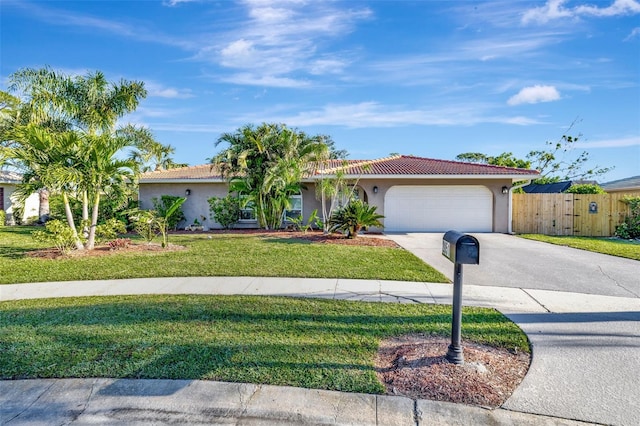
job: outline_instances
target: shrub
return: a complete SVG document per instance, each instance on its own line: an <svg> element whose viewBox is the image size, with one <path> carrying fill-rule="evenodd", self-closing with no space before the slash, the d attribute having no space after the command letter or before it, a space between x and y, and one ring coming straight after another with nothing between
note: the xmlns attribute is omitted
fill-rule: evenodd
<svg viewBox="0 0 640 426"><path fill-rule="evenodd" d="M167 195L162 195L160 199L154 198L152 200L154 208L157 212L158 216L165 218L167 223L166 222L167 229L171 229L176 230L181 221L185 220L185 216L180 207L171 211L171 212L168 216L167 213L178 200L183 199L183 197Z"/></svg>
<svg viewBox="0 0 640 426"><path fill-rule="evenodd" d="M125 223L115 218L111 218L104 223L96 226L96 239L99 241L105 241L114 239L120 234L125 234L127 231Z"/></svg>
<svg viewBox="0 0 640 426"><path fill-rule="evenodd" d="M0 209L0 227L1 227L5 226L6 220L6 213L4 210Z"/></svg>
<svg viewBox="0 0 640 426"><path fill-rule="evenodd" d="M332 215L329 222L331 232L338 231L346 233L347 238L355 238L360 230L365 227L372 226L383 226L380 221L384 216L376 213L377 207L368 205L360 200L352 200L345 206L335 211Z"/></svg>
<svg viewBox="0 0 640 426"><path fill-rule="evenodd" d="M602 194L607 192L603 188L596 184L577 184L569 187L564 193L585 194Z"/></svg>
<svg viewBox="0 0 640 426"><path fill-rule="evenodd" d="M240 202L238 198L230 194L222 198L214 197L207 199L210 206L210 210L216 222L218 222L223 228L228 229L232 228L239 220L241 211Z"/></svg>
<svg viewBox="0 0 640 426"><path fill-rule="evenodd" d="M134 231L144 239L147 243L151 243L156 236L158 235L159 231L156 220L156 212L147 210L140 210L135 212L129 217L133 224Z"/></svg>
<svg viewBox="0 0 640 426"><path fill-rule="evenodd" d="M32 232L32 235L36 241L53 244L61 253L68 253L76 247L76 240L72 229L66 224L59 220L50 220L45 225L45 231L38 230Z"/></svg>
<svg viewBox="0 0 640 426"><path fill-rule="evenodd" d="M626 216L622 224L618 225L615 231L615 235L624 239L631 239L640 238L640 197L625 197L622 201L629 205L631 210L631 214Z"/></svg>

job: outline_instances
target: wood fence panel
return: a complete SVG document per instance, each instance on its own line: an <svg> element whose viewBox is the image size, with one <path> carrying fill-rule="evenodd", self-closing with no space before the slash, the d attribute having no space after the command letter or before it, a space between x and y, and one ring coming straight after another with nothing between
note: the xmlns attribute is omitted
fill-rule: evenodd
<svg viewBox="0 0 640 426"><path fill-rule="evenodd" d="M512 217L513 221L512 226L513 231L517 233L535 233L549 235L573 235L573 196L570 194L513 194L513 212Z"/></svg>
<svg viewBox="0 0 640 426"><path fill-rule="evenodd" d="M624 194L513 194L512 203L512 230L516 233L537 233L547 235L556 235L599 236L605 237L614 235L616 226L621 223L630 212L629 205L621 201L626 196L640 196L638 192Z"/></svg>

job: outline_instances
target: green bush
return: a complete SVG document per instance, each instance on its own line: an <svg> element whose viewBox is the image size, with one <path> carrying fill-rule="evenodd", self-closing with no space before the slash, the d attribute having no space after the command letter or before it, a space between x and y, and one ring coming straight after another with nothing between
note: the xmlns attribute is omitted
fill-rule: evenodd
<svg viewBox="0 0 640 426"><path fill-rule="evenodd" d="M345 206L335 211L329 220L330 230L332 232L338 231L346 234L347 238L355 238L360 230L365 227L374 226L383 227L380 221L384 216L376 213L377 206L370 206L359 200L352 200Z"/></svg>
<svg viewBox="0 0 640 426"><path fill-rule="evenodd" d="M640 197L625 197L622 201L629 205L631 210L631 214L626 216L622 224L618 225L615 231L615 235L624 239L633 239L640 238Z"/></svg>
<svg viewBox="0 0 640 426"><path fill-rule="evenodd" d="M33 238L40 242L52 244L60 251L63 253L67 253L76 247L76 241L72 229L66 224L59 220L50 220L45 225L45 231L38 230L32 232Z"/></svg>
<svg viewBox="0 0 640 426"><path fill-rule="evenodd" d="M140 210L135 212L129 217L133 225L134 231L144 239L147 243L151 243L158 234L160 232L156 220L156 211Z"/></svg>
<svg viewBox="0 0 640 426"><path fill-rule="evenodd" d="M596 184L578 184L574 185L571 185L564 193L585 194L603 194L607 192L603 188Z"/></svg>
<svg viewBox="0 0 640 426"><path fill-rule="evenodd" d="M239 199L230 194L222 198L215 197L209 198L208 202L210 206L210 210L216 222L218 222L223 228L228 229L232 228L239 220L241 211Z"/></svg>
<svg viewBox="0 0 640 426"><path fill-rule="evenodd" d="M6 213L4 210L0 209L0 227L1 227L5 226L6 220Z"/></svg>
<svg viewBox="0 0 640 426"><path fill-rule="evenodd" d="M166 222L167 229L171 229L176 230L181 221L185 220L185 216L180 207L172 212L171 214L167 215L167 213L175 203L184 197L166 195L162 195L160 199L154 198L152 200L155 209L160 217L166 218L167 224Z"/></svg>
<svg viewBox="0 0 640 426"><path fill-rule="evenodd" d="M105 223L97 225L96 230L96 239L101 242L115 239L119 234L125 234L127 230L125 223L115 218L110 218Z"/></svg>

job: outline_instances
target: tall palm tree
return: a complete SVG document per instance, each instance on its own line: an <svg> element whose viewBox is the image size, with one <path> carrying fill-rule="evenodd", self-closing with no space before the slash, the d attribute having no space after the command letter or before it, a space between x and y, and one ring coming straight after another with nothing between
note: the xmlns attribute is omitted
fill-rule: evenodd
<svg viewBox="0 0 640 426"><path fill-rule="evenodd" d="M302 188L301 179L308 171L307 166L314 152L320 151L322 141L318 138L310 138L302 132L289 128L282 124L272 124L264 123L259 126L247 125L238 129L233 133L225 133L217 140L216 146L226 142L229 146L212 159L212 163L218 166L224 176L234 183L230 189L242 189L241 193L247 196L254 203L256 215L260 226L267 229L275 229L281 227L284 210L288 207L289 199L292 195L299 193ZM238 181L244 182L241 186Z"/></svg>
<svg viewBox="0 0 640 426"><path fill-rule="evenodd" d="M10 89L24 92L28 99L23 110L28 113L30 122L39 124L41 130L51 133L50 140L59 142L72 139L74 144L66 146L64 161L55 164L59 165L59 173L67 173L73 180L65 183L68 189L62 192L66 205L70 187L81 197L83 208L83 219L89 220L89 206L92 205L92 215L89 228L84 230L89 241L87 247L93 248L98 211L102 191L108 186L124 181L123 177L130 176L131 162L127 160L120 163L114 157L117 151L129 146L134 146L137 140L132 137L132 132L119 134L116 128L117 120L135 109L147 93L142 82L122 80L118 83L111 83L98 71L81 76L71 77L48 68L36 69L24 68L10 76ZM24 138L18 142L22 145L29 145L34 139ZM40 183L46 180L39 171L42 167L31 171L39 174ZM34 152L28 147L24 147L25 152ZM69 130L74 134L73 139L68 135ZM77 172L69 173L72 168ZM17 122L17 128L23 125Z"/></svg>

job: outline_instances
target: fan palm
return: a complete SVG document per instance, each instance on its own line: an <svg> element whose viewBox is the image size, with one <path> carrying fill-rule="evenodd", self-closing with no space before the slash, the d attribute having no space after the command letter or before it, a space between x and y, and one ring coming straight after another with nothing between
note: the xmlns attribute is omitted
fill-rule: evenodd
<svg viewBox="0 0 640 426"><path fill-rule="evenodd" d="M380 221L384 216L376 213L377 206L370 206L360 200L352 200L345 206L336 210L331 217L329 222L331 231L337 231L345 233L348 239L357 237L358 233L362 228L371 226L384 227Z"/></svg>

